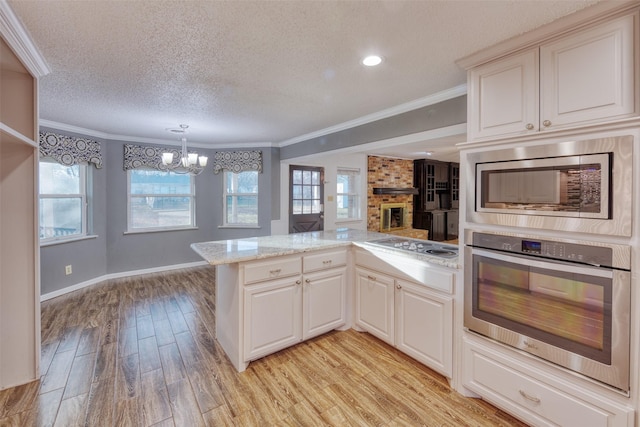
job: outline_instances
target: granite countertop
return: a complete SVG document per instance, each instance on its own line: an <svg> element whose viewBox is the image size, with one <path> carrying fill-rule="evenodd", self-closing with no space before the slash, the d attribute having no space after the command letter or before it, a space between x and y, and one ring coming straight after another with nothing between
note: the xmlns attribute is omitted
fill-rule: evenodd
<svg viewBox="0 0 640 427"><path fill-rule="evenodd" d="M329 231L320 231L282 235L193 243L190 247L211 265L221 265L313 251L349 246L354 244L365 249L407 255L405 256L451 268L458 268L457 259L446 259L404 252L390 248L383 248L367 244L367 242L390 237L386 234L345 228Z"/></svg>

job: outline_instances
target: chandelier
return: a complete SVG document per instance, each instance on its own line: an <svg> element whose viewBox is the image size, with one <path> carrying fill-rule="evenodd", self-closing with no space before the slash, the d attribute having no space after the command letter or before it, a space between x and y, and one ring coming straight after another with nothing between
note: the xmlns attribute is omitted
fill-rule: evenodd
<svg viewBox="0 0 640 427"><path fill-rule="evenodd" d="M166 129L171 132L178 134L182 134L181 141L181 147L180 158L174 163L174 156L177 152L177 150L162 152L162 162L166 170L175 173L197 175L201 173L207 165L208 157L206 156L198 156L198 154L194 152L189 153L187 149L187 143L186 134L189 126L185 124L180 124L180 129Z"/></svg>

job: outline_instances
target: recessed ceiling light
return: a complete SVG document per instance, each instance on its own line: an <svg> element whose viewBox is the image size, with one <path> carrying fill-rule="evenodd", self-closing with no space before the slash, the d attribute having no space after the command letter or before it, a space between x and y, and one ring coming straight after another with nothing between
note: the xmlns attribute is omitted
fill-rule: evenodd
<svg viewBox="0 0 640 427"><path fill-rule="evenodd" d="M382 58L379 56L375 55L371 55L366 57L362 60L362 64L366 66L374 66L378 65L382 62Z"/></svg>

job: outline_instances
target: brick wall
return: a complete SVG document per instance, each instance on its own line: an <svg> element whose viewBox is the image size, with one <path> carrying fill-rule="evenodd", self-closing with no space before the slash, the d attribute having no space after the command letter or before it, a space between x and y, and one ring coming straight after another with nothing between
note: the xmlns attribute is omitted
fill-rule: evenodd
<svg viewBox="0 0 640 427"><path fill-rule="evenodd" d="M413 187L413 161L411 160L372 156L368 156L368 164L367 215L368 219L367 228L370 231L379 231L380 223L380 204L385 203L407 203L408 211L408 220L409 228L406 230L401 230L391 233L412 237L426 239L426 230L413 230L409 227L412 223L413 205L413 195L373 195L373 188L384 187L395 187L404 188Z"/></svg>

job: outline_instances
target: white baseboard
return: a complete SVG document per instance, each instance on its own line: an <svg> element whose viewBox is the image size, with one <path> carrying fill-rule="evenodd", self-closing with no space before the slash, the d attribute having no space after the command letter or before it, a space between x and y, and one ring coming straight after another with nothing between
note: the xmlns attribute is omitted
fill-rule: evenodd
<svg viewBox="0 0 640 427"><path fill-rule="evenodd" d="M206 261L197 261L199 262L186 263L138 270L115 273L108 274L95 278L55 291L40 295L41 302L69 293L83 288L97 284L107 280L139 275L173 270L196 267L207 265Z"/></svg>

